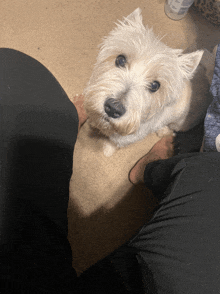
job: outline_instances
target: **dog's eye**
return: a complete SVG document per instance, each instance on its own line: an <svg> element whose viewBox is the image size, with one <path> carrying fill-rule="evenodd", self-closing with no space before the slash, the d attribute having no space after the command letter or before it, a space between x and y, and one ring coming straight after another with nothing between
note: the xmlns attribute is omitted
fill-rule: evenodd
<svg viewBox="0 0 220 294"><path fill-rule="evenodd" d="M124 55L121 55L117 56L117 57L115 61L115 65L118 67L125 67L125 65L127 61L126 62L126 57Z"/></svg>
<svg viewBox="0 0 220 294"><path fill-rule="evenodd" d="M158 81L154 81L153 84L152 82L149 88L149 91L152 92L156 92L160 87L160 83Z"/></svg>

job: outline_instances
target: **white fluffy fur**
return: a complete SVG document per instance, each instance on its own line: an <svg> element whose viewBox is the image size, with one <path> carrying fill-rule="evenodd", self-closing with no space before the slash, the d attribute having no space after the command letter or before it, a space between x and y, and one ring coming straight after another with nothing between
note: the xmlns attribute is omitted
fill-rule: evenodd
<svg viewBox="0 0 220 294"><path fill-rule="evenodd" d="M170 132L182 130L187 116L190 110L190 105L192 94L191 85L190 81L194 75L202 57L204 51L200 50L189 54L183 54L183 50L171 48L162 43L160 39L155 36L152 30L144 26L142 22L141 10L138 8L122 21L119 21L116 28L106 37L100 47L100 51L91 78L84 92L85 98L85 107L90 125L98 130L107 137L104 147L104 152L106 156L111 156L117 147L121 148L144 138L150 133L156 132L161 136ZM122 102L126 110L125 114L118 118L111 118L105 113L104 104L109 97ZM127 59L126 67L122 68L116 67L115 60L118 55L125 55ZM160 87L157 92L153 93L149 92L149 85L154 81L160 82Z"/></svg>

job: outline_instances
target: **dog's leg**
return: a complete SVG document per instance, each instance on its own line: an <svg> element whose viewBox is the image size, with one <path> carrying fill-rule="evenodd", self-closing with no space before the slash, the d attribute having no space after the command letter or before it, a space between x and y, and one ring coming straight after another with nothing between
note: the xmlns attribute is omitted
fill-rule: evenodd
<svg viewBox="0 0 220 294"><path fill-rule="evenodd" d="M162 137L170 135L174 136L174 134L173 130L172 130L167 126L164 127L156 132L158 136L162 138Z"/></svg>
<svg viewBox="0 0 220 294"><path fill-rule="evenodd" d="M117 148L117 146L113 143L109 141L105 141L103 145L104 156L105 155L107 157L111 157L116 150Z"/></svg>

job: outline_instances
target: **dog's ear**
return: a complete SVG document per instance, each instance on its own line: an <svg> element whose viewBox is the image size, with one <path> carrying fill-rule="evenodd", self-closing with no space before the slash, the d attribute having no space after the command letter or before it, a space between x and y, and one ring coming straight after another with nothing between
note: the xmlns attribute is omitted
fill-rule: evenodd
<svg viewBox="0 0 220 294"><path fill-rule="evenodd" d="M203 50L197 50L197 51L187 54L180 55L178 58L178 64L183 76L187 79L189 80L193 77L200 62L204 52Z"/></svg>
<svg viewBox="0 0 220 294"><path fill-rule="evenodd" d="M124 19L125 24L127 22L135 22L142 23L142 19L141 10L142 9L138 8L135 10L129 15L125 18Z"/></svg>

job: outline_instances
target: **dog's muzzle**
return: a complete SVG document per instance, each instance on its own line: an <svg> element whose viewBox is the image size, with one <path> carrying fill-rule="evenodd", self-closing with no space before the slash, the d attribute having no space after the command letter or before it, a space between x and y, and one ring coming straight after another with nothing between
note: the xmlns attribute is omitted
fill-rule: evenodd
<svg viewBox="0 0 220 294"><path fill-rule="evenodd" d="M106 100L104 104L104 109L106 113L109 117L116 118L120 118L126 111L125 107L118 101L112 98L110 98Z"/></svg>

